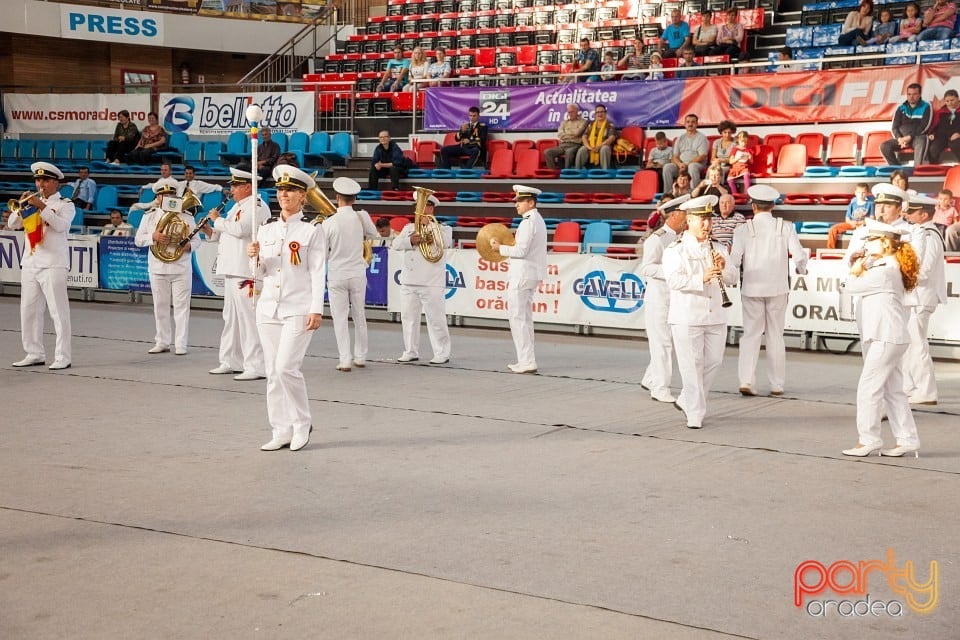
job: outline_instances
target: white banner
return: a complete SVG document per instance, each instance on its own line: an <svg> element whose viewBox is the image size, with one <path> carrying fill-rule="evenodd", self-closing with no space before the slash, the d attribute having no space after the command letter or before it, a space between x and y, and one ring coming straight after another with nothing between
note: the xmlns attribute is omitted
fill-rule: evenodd
<svg viewBox="0 0 960 640"><path fill-rule="evenodd" d="M314 132L314 113L313 92L278 92L245 94L228 93L206 94L174 94L164 93L160 95L160 118L165 128L170 132L183 131L192 137L208 135L221 137L236 131L249 131L249 124L246 119L245 111L251 100L262 108L264 115L260 125L269 127L277 132L292 133L298 131L309 133Z"/></svg>
<svg viewBox="0 0 960 640"><path fill-rule="evenodd" d="M67 286L81 288L97 288L99 284L98 237L90 235L69 235L68 240L69 257L67 279ZM20 261L25 249L25 237L23 231L2 231L0 235L0 281L4 282L17 283L21 281Z"/></svg>
<svg viewBox="0 0 960 640"><path fill-rule="evenodd" d="M61 22L61 37L66 38L146 45L163 46L163 15L156 13L135 12L117 9L90 7L65 4L60 4Z"/></svg>
<svg viewBox="0 0 960 640"><path fill-rule="evenodd" d="M149 94L24 94L8 93L3 95L3 106L8 124L7 131L13 134L56 134L113 135L117 122L117 113L122 110L129 111L133 122L141 129L147 124L147 114L150 110Z"/></svg>

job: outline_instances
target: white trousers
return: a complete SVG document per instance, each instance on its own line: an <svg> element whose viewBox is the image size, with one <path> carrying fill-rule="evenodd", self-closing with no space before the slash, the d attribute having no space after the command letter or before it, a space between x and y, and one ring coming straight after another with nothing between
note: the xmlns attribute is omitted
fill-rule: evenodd
<svg viewBox="0 0 960 640"><path fill-rule="evenodd" d="M222 316L224 324L220 342L219 363L234 370L241 370L254 373L261 376L265 375L264 356L257 329L255 309L248 288L240 289L239 285L246 279L227 275L224 281L224 299Z"/></svg>
<svg viewBox="0 0 960 640"><path fill-rule="evenodd" d="M933 401L938 400L938 391L933 360L929 350L928 333L930 318L937 307L928 307L912 306L910 310L910 317L908 323L910 342L904 355L903 368L904 390L907 395L926 401Z"/></svg>
<svg viewBox="0 0 960 640"><path fill-rule="evenodd" d="M28 357L45 361L45 351L43 343L43 335L45 320L45 311L49 309L56 333L55 360L68 363L72 362L71 323L65 268L50 268L36 269L27 267L22 270L21 281L21 328L23 349Z"/></svg>
<svg viewBox="0 0 960 640"><path fill-rule="evenodd" d="M857 426L860 444L870 447L875 447L883 444L881 434L881 419L885 408L897 445L919 447L919 440L915 422L906 396L903 391L902 360L908 346L868 340L862 343L864 363L857 390Z"/></svg>
<svg viewBox="0 0 960 640"><path fill-rule="evenodd" d="M149 276L153 301L156 329L155 341L157 345L169 346L174 343L176 349L186 349L188 345L188 329L190 310L190 303L192 283L190 274L158 274L150 273ZM171 303L173 307L173 321L175 325L175 339L171 339Z"/></svg>
<svg viewBox="0 0 960 640"><path fill-rule="evenodd" d="M429 339L431 344L434 359L450 359L451 343L445 312L445 288L432 286L401 285L401 316L404 346L404 356L418 358L421 331L420 324L421 310L425 314Z"/></svg>
<svg viewBox="0 0 960 640"><path fill-rule="evenodd" d="M517 364L523 366L536 364L534 338L534 329L532 307L533 296L539 284L539 280L522 280L517 282L511 281L507 291L508 316L511 333L514 343L517 356Z"/></svg>
<svg viewBox="0 0 960 640"><path fill-rule="evenodd" d="M366 275L347 279L328 282L328 292L331 314L341 365L349 365L351 361L351 347L348 320L348 316L352 317L354 324L353 360L365 361L368 350L367 326L365 316Z"/></svg>
<svg viewBox="0 0 960 640"><path fill-rule="evenodd" d="M768 381L772 390L783 390L785 381L785 363L786 357L784 337L783 338L788 297L788 293L776 296L764 297L741 296L743 331L739 344L738 376L741 385L754 387L762 337L766 335L766 365Z"/></svg>
<svg viewBox="0 0 960 640"><path fill-rule="evenodd" d="M309 402L305 381L301 368L306 351L315 332L306 330L306 316L293 316L282 319L257 316L257 328L263 348L267 381L267 410L269 422L275 437L290 438L296 428L309 428L311 421Z"/></svg>
<svg viewBox="0 0 960 640"><path fill-rule="evenodd" d="M683 387L676 401L684 410L690 422L701 423L706 413L706 398L723 358L725 345L726 325L671 325L675 352Z"/></svg>
<svg viewBox="0 0 960 640"><path fill-rule="evenodd" d="M642 379L642 384L649 389L652 395L669 394L673 371L672 365L673 347L670 327L667 321L669 306L669 291L663 282L652 279L648 281L644 303L645 324L650 360Z"/></svg>

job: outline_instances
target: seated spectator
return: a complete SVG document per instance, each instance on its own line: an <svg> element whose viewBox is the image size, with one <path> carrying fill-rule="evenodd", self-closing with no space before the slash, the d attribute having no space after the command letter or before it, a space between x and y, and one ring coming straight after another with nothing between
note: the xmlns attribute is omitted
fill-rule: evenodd
<svg viewBox="0 0 960 640"><path fill-rule="evenodd" d="M788 47L785 46L778 51L777 56L777 61L783 64L776 65L775 72L785 72L794 70L794 65L785 63L793 60L792 50Z"/></svg>
<svg viewBox="0 0 960 640"><path fill-rule="evenodd" d="M756 147L749 144L749 135L746 131L742 131L737 134L736 145L731 149L730 160L730 167L727 177L727 183L730 189L731 193L737 193L736 188L736 180L742 177L743 185L743 193L747 192L751 185L751 170L753 159L759 151Z"/></svg>
<svg viewBox="0 0 960 640"><path fill-rule="evenodd" d="M142 185L139 189L138 194L138 199L146 190L154 194L154 187L162 182L165 183L172 179L172 166L169 161L163 161L160 166L160 180ZM147 210L152 209L155 205L155 199L148 202L139 202L132 204L128 210L128 214L138 210Z"/></svg>
<svg viewBox="0 0 960 640"><path fill-rule="evenodd" d="M407 79L408 83L403 87L403 91L410 92L421 90L427 86L425 82L429 77L429 66L430 64L421 47L417 46L412 51Z"/></svg>
<svg viewBox="0 0 960 640"><path fill-rule="evenodd" d="M714 241L721 243L729 250L732 245L734 232L738 226L745 223L746 219L744 215L735 211L735 201L732 195L729 194L719 195L718 209L711 217L711 236Z"/></svg>
<svg viewBox="0 0 960 640"><path fill-rule="evenodd" d="M717 28L717 32L716 45L712 51L712 55L728 55L732 61L747 57L743 52L743 46L745 35L745 30L738 20L738 10L735 8L731 8L726 11L726 21Z"/></svg>
<svg viewBox="0 0 960 640"><path fill-rule="evenodd" d="M694 183L699 184L704 166L709 158L709 143L706 137L697 130L698 124L698 117L694 114L687 114L684 119L685 132L678 137L673 146L674 155L671 162L663 167L664 188L670 188L680 172L687 172Z"/></svg>
<svg viewBox="0 0 960 640"><path fill-rule="evenodd" d="M718 27L712 24L712 11L706 9L701 12L702 19L701 23L692 34L691 43L695 55L700 57L711 54L716 48L718 35Z"/></svg>
<svg viewBox="0 0 960 640"><path fill-rule="evenodd" d="M385 130L379 132L378 137L379 143L374 149L372 154L371 163L368 175L368 189L379 190L379 178L390 177L391 190L400 190L400 179L406 175L408 169L407 162L402 150L396 142L392 141L389 132Z"/></svg>
<svg viewBox="0 0 960 640"><path fill-rule="evenodd" d="M957 160L960 160L960 114L958 110L960 106L960 98L957 91L953 89L947 89L944 94L944 104L934 113L932 125L927 136L928 142L927 161L936 164L943 164L943 153L947 150L953 153Z"/></svg>
<svg viewBox="0 0 960 640"><path fill-rule="evenodd" d="M854 196L847 208L844 221L830 227L826 243L826 247L830 249L838 249L838 242L841 235L865 224L865 219L874 217L874 204L869 185L865 183L861 183L856 186Z"/></svg>
<svg viewBox="0 0 960 640"><path fill-rule="evenodd" d="M688 23L682 19L682 15L679 9L673 9L671 12L671 21L663 31L660 45L661 53L664 58L675 58L680 50L690 45L691 37L690 29Z"/></svg>
<svg viewBox="0 0 960 640"><path fill-rule="evenodd" d="M398 235L391 227L389 218L381 217L375 221L375 226L378 233L378 237L372 240L372 247L380 246L391 247L394 238Z"/></svg>
<svg viewBox="0 0 960 640"><path fill-rule="evenodd" d="M110 213L110 222L103 227L101 235L106 236L131 236L134 231L133 226L124 221L122 213L118 210L112 210Z"/></svg>
<svg viewBox="0 0 960 640"><path fill-rule="evenodd" d="M692 193L691 184L691 177L689 173L685 171L681 171L676 177L672 186L664 192L660 202L663 203L683 195L688 195Z"/></svg>
<svg viewBox="0 0 960 640"><path fill-rule="evenodd" d="M660 183L659 188L662 192L664 188L662 171L664 166L672 160L673 155L673 151L664 132L660 131L654 135L656 146L650 149L645 166L648 169L657 171Z"/></svg>
<svg viewBox="0 0 960 640"><path fill-rule="evenodd" d="M631 46L626 48L624 57L617 62L617 68L628 72L621 75L623 80L641 80L645 77L642 71L643 67L642 50L642 42L638 40Z"/></svg>
<svg viewBox="0 0 960 640"><path fill-rule="evenodd" d="M85 166L78 167L78 179L66 185L72 189L70 198L77 208L89 211L92 207L95 201L97 189L97 183L89 177L90 173L89 168Z"/></svg>
<svg viewBox="0 0 960 640"><path fill-rule="evenodd" d="M899 34L889 39L887 43L894 43L902 41L915 42L923 27L923 17L921 16L920 5L916 2L909 2L905 8L905 17L900 20L899 25Z"/></svg>
<svg viewBox="0 0 960 640"><path fill-rule="evenodd" d="M897 23L893 21L891 12L887 9L881 9L879 16L879 22L874 25L873 30L873 36L866 42L868 45L883 44L887 42L897 34Z"/></svg>
<svg viewBox="0 0 960 640"><path fill-rule="evenodd" d="M118 122L115 128L113 139L108 142L105 155L106 161L112 164L117 165L126 160L127 154L134 149L139 141L140 135L138 128L130 119L130 115L128 110L124 109L117 113Z"/></svg>
<svg viewBox="0 0 960 640"><path fill-rule="evenodd" d="M879 147L888 165L900 165L899 153L903 150L912 148L914 155L914 164L919 165L925 163L928 140L926 136L932 122L933 114L931 105L921 98L922 88L919 83L911 83L906 88L906 100L897 107L892 123L893 138L885 141Z"/></svg>
<svg viewBox="0 0 960 640"><path fill-rule="evenodd" d="M870 36L873 25L873 0L862 0L857 10L849 12L843 24L840 35L838 39L838 45L843 46L864 45Z"/></svg>
<svg viewBox="0 0 960 640"><path fill-rule="evenodd" d="M604 81L611 81L619 79L616 73L617 69L616 61L612 52L608 52L604 54L600 77Z"/></svg>
<svg viewBox="0 0 960 640"><path fill-rule="evenodd" d="M646 75L646 80L660 80L664 79L663 67L661 54L657 52L650 53L648 71Z"/></svg>
<svg viewBox="0 0 960 640"><path fill-rule="evenodd" d="M909 180L907 175L902 169L898 169L891 172L889 183L904 191L909 191Z"/></svg>
<svg viewBox="0 0 960 640"><path fill-rule="evenodd" d="M686 48L682 50L678 68L674 77L681 78L705 77L706 73L694 59L694 52L692 48Z"/></svg>
<svg viewBox="0 0 960 640"><path fill-rule="evenodd" d="M280 148L278 143L272 141L272 130L265 126L260 129L259 133L260 141L257 148L257 169L260 179L266 182L272 182L272 171L278 160L280 155Z"/></svg>
<svg viewBox="0 0 960 640"><path fill-rule="evenodd" d="M548 169L568 169L574 167L577 153L583 143L582 138L589 122L581 116L580 105L573 103L567 105L567 114L566 119L562 121L558 129L558 136L559 142L558 146L546 149L544 153L545 163ZM559 166L560 155L564 157L563 166Z"/></svg>
<svg viewBox="0 0 960 640"><path fill-rule="evenodd" d="M196 169L190 165L184 166L184 180L177 182L177 196L183 196L187 189L199 198L206 194L211 193L218 192L222 193L223 189L222 185L210 183L196 178Z"/></svg>
<svg viewBox="0 0 960 640"><path fill-rule="evenodd" d="M612 168L613 147L619 134L616 128L607 118L607 107L603 104L598 104L595 109L594 121L586 128L581 138L582 144L576 155L576 169L584 169L590 167L599 167L603 169L608 169Z"/></svg>
<svg viewBox="0 0 960 640"><path fill-rule="evenodd" d="M935 0L934 4L925 12L922 24L923 28L918 37L918 41L935 40L948 40L952 37L956 14L956 5L948 0Z"/></svg>
<svg viewBox="0 0 960 640"><path fill-rule="evenodd" d="M378 85L375 90L379 92L394 92L401 91L407 82L407 76L409 72L410 60L404 58L404 53L403 48L398 45L394 49L394 58L389 61Z"/></svg>
<svg viewBox="0 0 960 640"><path fill-rule="evenodd" d="M706 195L714 195L718 197L729 194L728 188L722 184L722 172L719 166L714 165L708 168L704 179L691 193L691 197L694 198Z"/></svg>
<svg viewBox="0 0 960 640"><path fill-rule="evenodd" d="M568 79L573 82L594 82L602 80L599 74L601 67L600 58L598 52L590 47L590 42L589 38L582 38L580 41L580 49L577 54L576 59L576 63L572 72L574 74L591 74L586 76L580 75L578 76L572 75Z"/></svg>
<svg viewBox="0 0 960 640"><path fill-rule="evenodd" d="M959 221L960 221L960 216L955 206L954 196L951 190L947 189L942 189L938 192L937 203L934 209L933 221L942 235L946 232L947 228Z"/></svg>
<svg viewBox="0 0 960 640"><path fill-rule="evenodd" d="M134 164L150 164L153 160L156 153L167 148L167 132L159 125L157 113L151 111L148 115L148 125L142 130L141 135L137 144L127 157L127 161Z"/></svg>
<svg viewBox="0 0 960 640"><path fill-rule="evenodd" d="M486 149L488 133L486 124L480 121L480 115L479 108L475 106L469 108L469 120L461 126L455 135L456 144L448 145L441 148L440 155L439 168L449 169L453 161L458 161L465 156L469 159L468 167L473 167L483 162Z"/></svg>
<svg viewBox="0 0 960 640"><path fill-rule="evenodd" d="M435 61L428 66L428 81L425 86L433 87L443 85L447 79L451 76L452 72L450 63L446 58L445 51L438 48L435 52Z"/></svg>
<svg viewBox="0 0 960 640"><path fill-rule="evenodd" d="M731 153L736 144L734 137L737 129L735 124L728 120L724 120L719 123L717 128L720 135L713 143L711 150L711 155L710 159L711 165L719 166L724 174L724 180L730 167L730 159Z"/></svg>

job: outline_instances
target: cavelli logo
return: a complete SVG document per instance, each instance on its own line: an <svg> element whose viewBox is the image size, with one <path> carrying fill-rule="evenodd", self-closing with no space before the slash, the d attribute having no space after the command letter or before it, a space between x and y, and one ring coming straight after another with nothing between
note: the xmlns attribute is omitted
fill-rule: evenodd
<svg viewBox="0 0 960 640"><path fill-rule="evenodd" d="M643 281L636 275L632 273L621 273L618 280L608 280L604 271L597 270L589 273L583 277L574 281L573 288L574 293L579 296L584 305L589 309L602 312L623 313L631 313L642 307L645 288Z"/></svg>
<svg viewBox="0 0 960 640"><path fill-rule="evenodd" d="M445 294L445 299L450 299L456 294L457 290L465 288L465 280L462 272L457 271L453 266L447 263L445 276L446 280L446 286L447 290Z"/></svg>
<svg viewBox="0 0 960 640"><path fill-rule="evenodd" d="M193 123L194 119L195 102L192 98L184 96L179 96L171 99L164 105L165 112L164 121L165 128L169 131L185 131L189 129Z"/></svg>

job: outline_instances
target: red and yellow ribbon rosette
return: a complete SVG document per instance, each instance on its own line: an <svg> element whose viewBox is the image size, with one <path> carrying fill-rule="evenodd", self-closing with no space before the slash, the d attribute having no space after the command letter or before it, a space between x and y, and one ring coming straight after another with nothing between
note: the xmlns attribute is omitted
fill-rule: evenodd
<svg viewBox="0 0 960 640"><path fill-rule="evenodd" d="M299 255L299 251L301 247L300 243L295 241L291 241L288 246L291 253L290 260L292 265L301 265L301 260Z"/></svg>

